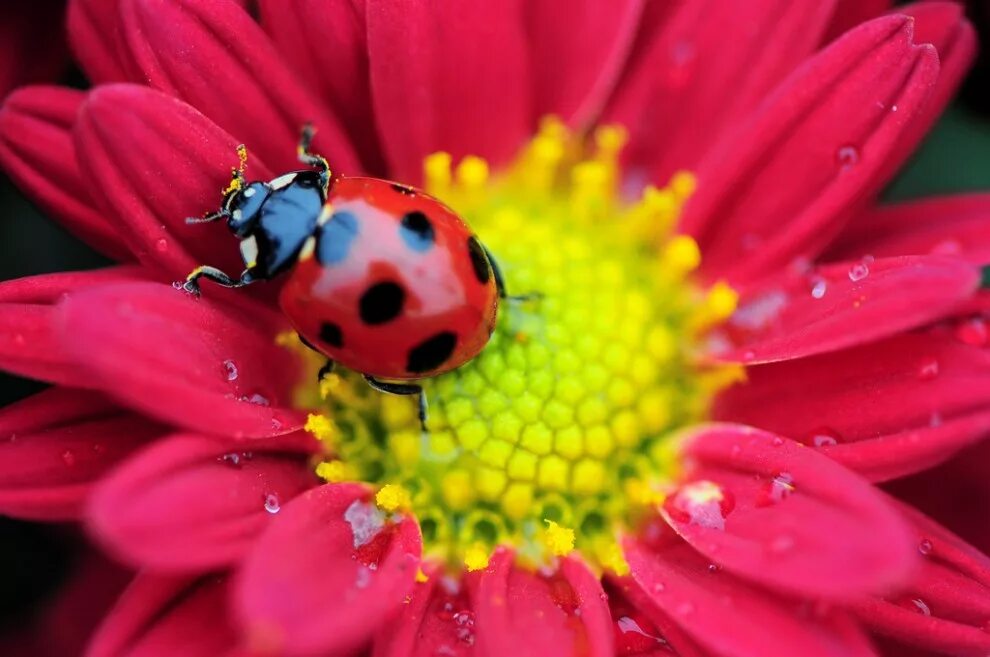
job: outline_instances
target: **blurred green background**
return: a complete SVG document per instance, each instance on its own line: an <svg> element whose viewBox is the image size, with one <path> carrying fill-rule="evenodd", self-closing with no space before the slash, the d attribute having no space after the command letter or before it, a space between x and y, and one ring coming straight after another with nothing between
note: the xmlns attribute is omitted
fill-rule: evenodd
<svg viewBox="0 0 990 657"><path fill-rule="evenodd" d="M886 200L902 200L933 195L990 189L990 58L984 53L970 75L960 98L945 114L912 160L885 192ZM22 623L37 605L48 597L68 571L73 557L67 533L62 528L19 522L0 517L0 634ZM0 280L55 271L95 268L109 263L42 215L5 176L0 173ZM0 405L4 405L40 390L43 385L0 373ZM977 23L982 43L990 43L990 3L973 2L969 13ZM77 71L64 80L74 86L85 86Z"/></svg>

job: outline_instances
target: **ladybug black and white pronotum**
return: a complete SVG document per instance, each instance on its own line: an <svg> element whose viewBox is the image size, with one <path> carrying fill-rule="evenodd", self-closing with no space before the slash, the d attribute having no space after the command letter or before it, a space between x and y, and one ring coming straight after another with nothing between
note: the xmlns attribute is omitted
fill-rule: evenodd
<svg viewBox="0 0 990 657"><path fill-rule="evenodd" d="M425 424L426 405L421 386L410 381L450 371L474 358L485 347L495 326L499 298L505 298L504 285L494 260L466 225L452 210L435 198L413 188L385 180L363 177L332 178L326 159L309 152L313 131L306 127L299 146L299 161L314 168L287 173L267 182L246 182L242 168L235 170L219 210L202 218L188 218L189 224L223 220L238 239L245 268L238 280L211 266L199 266L187 278L184 289L198 295L201 277L226 287L239 287L287 273L280 295L281 308L305 344L329 358L320 375L329 372L335 362L364 375L369 384L382 392L419 396L421 422ZM242 162L247 154L239 147Z"/></svg>

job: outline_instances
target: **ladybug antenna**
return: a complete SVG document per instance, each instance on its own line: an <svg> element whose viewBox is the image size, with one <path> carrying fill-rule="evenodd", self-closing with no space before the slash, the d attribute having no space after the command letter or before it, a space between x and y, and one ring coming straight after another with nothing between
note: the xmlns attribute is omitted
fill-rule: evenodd
<svg viewBox="0 0 990 657"><path fill-rule="evenodd" d="M297 155L300 162L320 170L321 179L324 195L328 192L329 185L332 175L328 162L323 156L311 152L310 149L316 133L316 129L311 122L307 122L301 129L300 140L297 147Z"/></svg>

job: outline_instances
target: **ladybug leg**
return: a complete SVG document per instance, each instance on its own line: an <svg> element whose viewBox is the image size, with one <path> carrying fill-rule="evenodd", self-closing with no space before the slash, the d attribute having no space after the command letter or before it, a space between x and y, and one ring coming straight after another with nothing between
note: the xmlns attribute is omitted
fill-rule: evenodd
<svg viewBox="0 0 990 657"><path fill-rule="evenodd" d="M312 124L308 123L302 129L299 143L297 147L297 153L299 161L309 166L314 167L320 170L321 184L323 188L324 196L328 193L329 184L331 176L331 172L327 160L323 157L310 151L312 141L315 135L315 130Z"/></svg>
<svg viewBox="0 0 990 657"><path fill-rule="evenodd" d="M336 362L329 358L326 358L326 362L319 370L317 376L317 381L320 382L334 371ZM306 347L320 355L325 357L322 351L300 334L297 334L300 340Z"/></svg>
<svg viewBox="0 0 990 657"><path fill-rule="evenodd" d="M227 210L223 209L201 217L188 217L185 221L186 224L193 224L208 223L224 219L229 218L230 214Z"/></svg>
<svg viewBox="0 0 990 657"><path fill-rule="evenodd" d="M498 294L500 299L511 301L527 301L542 298L542 293L535 292L519 295L508 295L506 289L503 275L497 262L489 250L483 246L485 253L489 260L495 281Z"/></svg>
<svg viewBox="0 0 990 657"><path fill-rule="evenodd" d="M427 431L426 423L427 417L427 402L425 393L422 387L417 384L405 384L384 382L380 381L369 375L364 375L365 380L374 389L380 392L397 395L418 395L418 416L423 433Z"/></svg>
<svg viewBox="0 0 990 657"><path fill-rule="evenodd" d="M183 285L183 289L197 297L201 293L199 281L200 278L205 278L227 288L237 288L242 287L254 282L256 279L247 271L243 272L240 279L234 279L222 271L212 266L199 266L188 275Z"/></svg>

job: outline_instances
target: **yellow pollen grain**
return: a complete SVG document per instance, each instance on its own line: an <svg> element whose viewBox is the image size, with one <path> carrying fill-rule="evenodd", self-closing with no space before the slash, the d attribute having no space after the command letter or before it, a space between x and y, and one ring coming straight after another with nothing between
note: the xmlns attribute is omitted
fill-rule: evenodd
<svg viewBox="0 0 990 657"><path fill-rule="evenodd" d="M556 556L564 556L573 551L575 544L575 533L573 529L562 527L557 523L551 520L544 520L548 526L545 531L544 540L547 547L550 553Z"/></svg>
<svg viewBox="0 0 990 657"><path fill-rule="evenodd" d="M435 153L424 160L425 188L456 210L491 252L505 278L509 295L539 294L529 301L501 301L491 340L475 359L448 373L421 381L429 403L428 432L420 431L415 400L371 392L359 375L340 369L321 384L325 414L313 414L306 428L326 442L334 457L315 466L325 480L363 479L378 487L376 502L386 512L406 511L420 519L425 553L453 568L483 569L496 545L511 544L530 566L551 566L557 557L577 550L598 569L629 572L614 536L633 527L660 502L676 474L678 429L704 419L713 394L741 376L730 368L698 365L707 330L733 313L737 299L731 287L717 284L705 291L692 280L702 258L694 239L673 233L678 217L697 185L694 175L680 171L665 185L647 186L638 202L626 203L620 193L620 152L628 136L621 128L603 127L589 136L573 134L560 120L549 117L507 170L493 172L483 159L468 156L455 163L448 153Z"/></svg>
<svg viewBox="0 0 990 657"><path fill-rule="evenodd" d="M376 503L378 507L385 511L390 513L411 508L412 504L409 492L401 486L393 484L387 484L380 489L376 494Z"/></svg>
<svg viewBox="0 0 990 657"><path fill-rule="evenodd" d="M307 415L307 420L304 429L323 443L332 443L336 433L336 428L333 423L326 415L312 413Z"/></svg>
<svg viewBox="0 0 990 657"><path fill-rule="evenodd" d="M422 569L423 568L418 568L415 577L415 583L425 583L429 581L429 577L427 575Z"/></svg>
<svg viewBox="0 0 990 657"><path fill-rule="evenodd" d="M482 570L488 567L489 563L489 549L482 544L476 543L468 547L465 552L463 560L464 564L468 571L472 572Z"/></svg>

